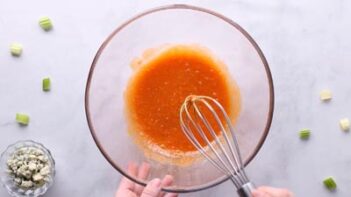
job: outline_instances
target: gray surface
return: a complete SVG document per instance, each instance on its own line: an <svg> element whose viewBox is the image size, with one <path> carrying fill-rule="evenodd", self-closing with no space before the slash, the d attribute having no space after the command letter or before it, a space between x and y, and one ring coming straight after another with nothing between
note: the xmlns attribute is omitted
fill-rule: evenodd
<svg viewBox="0 0 351 197"><path fill-rule="evenodd" d="M349 196L351 184L351 150L351 138L350 133L341 132L338 126L338 119L351 116L350 90L351 58L350 54L351 48L351 2L342 0L328 1L256 1L191 1L191 3L216 10L238 22L254 37L264 52L271 67L275 85L276 96L274 120L267 140L258 155L247 168L250 177L258 185L264 184L289 188L295 192L297 196ZM52 2L42 0L26 1L10 1L0 0L0 151L4 150L7 145L21 139L32 139L43 143L52 151L57 163L56 183L46 196L54 197L69 196L85 197L94 196L112 196L120 176L105 160L96 147L89 132L85 118L83 97L86 77L95 52L105 37L124 20L147 8L170 3L170 1L151 2L147 1L114 1L110 0L92 1L69 1L65 0ZM233 186L228 182L210 190L181 196L233 196ZM45 34L37 25L37 19L43 15L49 15L54 23L54 30ZM338 189L334 194L328 191L321 185L321 179L332 174L338 182ZM28 112L32 119L29 127L19 127L14 121L15 112ZM14 58L9 55L9 43L16 41L24 44L24 52L22 57ZM319 91L323 88L330 88L334 94L334 99L328 104L321 103L318 97ZM311 128L313 132L311 139L306 142L298 140L297 130L306 127ZM53 88L50 93L41 92L41 78L48 75L52 77ZM1 187L0 196L8 196L5 190Z"/></svg>

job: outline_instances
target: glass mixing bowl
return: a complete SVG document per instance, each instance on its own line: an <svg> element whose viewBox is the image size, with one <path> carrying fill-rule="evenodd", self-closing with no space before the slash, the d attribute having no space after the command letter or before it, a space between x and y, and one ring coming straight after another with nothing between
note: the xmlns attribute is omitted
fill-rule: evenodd
<svg viewBox="0 0 351 197"><path fill-rule="evenodd" d="M268 133L272 119L274 99L272 77L266 60L261 50L250 35L236 23L222 15L209 10L187 5L172 5L153 9L142 13L125 22L112 33L103 43L97 53L91 66L86 87L85 100L86 115L92 135L99 149L112 166L125 176L137 183L144 185L151 179L169 174L175 178L172 186L162 189L166 191L179 192L191 192L211 187L228 179L207 161L195 163L189 166L180 166L154 161L144 156L143 152L134 143L132 138L128 135L126 119L124 115L124 93L128 80L132 74L131 61L142 54L146 49L167 44L199 44L208 48L228 66L228 70L239 86L241 94L241 111L235 127L243 159L246 166L257 153L262 145ZM150 174L145 180L141 180L129 174L125 171L128 162L148 162L151 166Z"/></svg>

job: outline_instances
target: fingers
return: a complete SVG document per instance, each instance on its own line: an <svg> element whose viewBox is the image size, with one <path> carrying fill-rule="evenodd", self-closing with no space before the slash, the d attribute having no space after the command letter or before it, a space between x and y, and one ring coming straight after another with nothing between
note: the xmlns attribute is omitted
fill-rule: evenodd
<svg viewBox="0 0 351 197"><path fill-rule="evenodd" d="M164 187L170 186L173 182L173 177L169 175L167 175L162 179L161 184L161 186Z"/></svg>
<svg viewBox="0 0 351 197"><path fill-rule="evenodd" d="M121 181L121 183L118 189L119 190L128 190L133 191L134 189L134 183L132 181L125 177L123 177ZM129 165L128 163L127 171L130 176L134 176L134 178L137 174L138 166L134 163L130 163Z"/></svg>
<svg viewBox="0 0 351 197"><path fill-rule="evenodd" d="M137 178L141 180L145 180L149 173L150 167L151 166L147 163L143 162L139 168L137 175ZM141 194L143 190L143 186L142 186L138 184L136 184L134 190L137 195L140 195Z"/></svg>
<svg viewBox="0 0 351 197"><path fill-rule="evenodd" d="M115 197L128 197L126 196L131 197L137 197L137 195L133 192L129 190L125 190L121 191L123 190L118 190L116 193Z"/></svg>
<svg viewBox="0 0 351 197"><path fill-rule="evenodd" d="M154 179L147 184L147 185L144 189L140 197L158 197L159 193L160 195L161 187L161 180L157 178L155 179Z"/></svg>
<svg viewBox="0 0 351 197"><path fill-rule="evenodd" d="M174 180L172 176L168 175L167 175L162 179L161 183L161 187L166 187L172 185L173 181ZM172 193L168 193L162 192L161 193L160 197L177 197L177 194Z"/></svg>
<svg viewBox="0 0 351 197"><path fill-rule="evenodd" d="M166 197L178 197L178 194L174 193L167 193L163 196Z"/></svg>
<svg viewBox="0 0 351 197"><path fill-rule="evenodd" d="M150 165L147 163L143 162L138 171L138 178L140 179L144 179L148 176L150 168Z"/></svg>
<svg viewBox="0 0 351 197"><path fill-rule="evenodd" d="M173 181L173 177L169 175L166 175L162 180L158 179L154 179L148 183L146 187L144 188L143 186L133 183L132 181L125 177L122 178L120 185L116 193L116 197L129 196L152 197L178 197L178 195L174 193L167 193L161 192L161 187L166 187L172 185ZM136 177L140 180L145 180L147 177L149 173L150 169L150 165L147 163L142 163L139 168L136 163L131 163L129 164L128 165L127 172L129 176Z"/></svg>
<svg viewBox="0 0 351 197"><path fill-rule="evenodd" d="M134 185L135 185L132 181L125 177L123 177L120 184L115 196L117 197L121 197L126 195L127 194L132 194L134 190ZM130 163L129 165L128 163L127 171L130 176L135 176L137 173L137 168L138 168L136 164L134 163Z"/></svg>
<svg viewBox="0 0 351 197"><path fill-rule="evenodd" d="M252 192L252 196L255 197L271 197L271 196L264 192L259 190L255 190Z"/></svg>
<svg viewBox="0 0 351 197"><path fill-rule="evenodd" d="M256 191L260 192L262 194L266 193L268 196L266 197L293 197L293 195L289 190L285 189L270 187L263 186L258 188L257 189ZM263 196L261 197L265 197L267 196ZM260 197L262 196L257 196Z"/></svg>

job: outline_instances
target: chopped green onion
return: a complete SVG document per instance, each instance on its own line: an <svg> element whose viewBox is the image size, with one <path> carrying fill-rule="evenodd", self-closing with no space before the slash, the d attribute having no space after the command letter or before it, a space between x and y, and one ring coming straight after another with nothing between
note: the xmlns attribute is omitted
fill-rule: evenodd
<svg viewBox="0 0 351 197"><path fill-rule="evenodd" d="M326 187L330 190L335 190L337 187L335 180L334 181L333 177L328 177L324 179L323 182Z"/></svg>
<svg viewBox="0 0 351 197"><path fill-rule="evenodd" d="M46 31L50 31L48 30L52 29L53 26L51 21L50 18L46 17L43 17L39 19L39 24L43 30L44 29Z"/></svg>
<svg viewBox="0 0 351 197"><path fill-rule="evenodd" d="M12 43L10 47L11 54L14 56L20 56L22 52L23 48L21 44L17 43Z"/></svg>
<svg viewBox="0 0 351 197"><path fill-rule="evenodd" d="M28 125L29 123L30 118L29 117L27 114L19 113L17 113L16 116L16 120L19 124L24 125Z"/></svg>
<svg viewBox="0 0 351 197"><path fill-rule="evenodd" d="M348 131L350 128L350 122L348 118L344 118L339 121L340 126L343 131Z"/></svg>
<svg viewBox="0 0 351 197"><path fill-rule="evenodd" d="M320 94L320 99L323 101L328 101L332 99L332 94L330 90L326 89L325 89L321 91Z"/></svg>
<svg viewBox="0 0 351 197"><path fill-rule="evenodd" d="M301 139L308 139L310 135L311 131L308 129L304 129L300 130L299 134Z"/></svg>
<svg viewBox="0 0 351 197"><path fill-rule="evenodd" d="M51 82L49 77L45 78L44 78L42 82L42 87L43 91L50 91L51 86Z"/></svg>

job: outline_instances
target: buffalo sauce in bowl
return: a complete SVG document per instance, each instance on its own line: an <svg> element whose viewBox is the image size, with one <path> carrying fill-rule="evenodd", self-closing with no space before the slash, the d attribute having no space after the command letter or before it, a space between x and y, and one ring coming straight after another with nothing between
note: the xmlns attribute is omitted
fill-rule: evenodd
<svg viewBox="0 0 351 197"><path fill-rule="evenodd" d="M128 83L125 94L126 112L130 134L148 157L161 162L170 162L177 165L187 165L192 163L199 155L195 148L183 133L180 127L179 120L179 110L186 97L190 95L201 95L213 97L219 101L227 112L234 124L239 114L240 106L240 92L234 80L230 77L226 67L223 62L218 59L206 48L196 45L180 45L166 45L153 49L146 50L141 57L135 59L131 65L134 70L134 72ZM204 133L212 140L209 133ZM200 143L205 143L200 139ZM213 129L218 132L217 128Z"/></svg>

